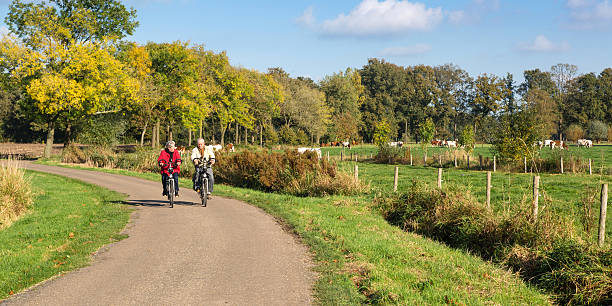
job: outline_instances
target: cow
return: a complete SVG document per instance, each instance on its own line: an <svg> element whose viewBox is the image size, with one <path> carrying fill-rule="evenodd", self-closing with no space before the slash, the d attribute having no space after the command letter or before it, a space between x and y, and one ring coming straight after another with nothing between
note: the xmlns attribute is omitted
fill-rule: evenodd
<svg viewBox="0 0 612 306"><path fill-rule="evenodd" d="M219 144L214 145L210 146L212 147L213 151L220 151L224 148Z"/></svg>
<svg viewBox="0 0 612 306"><path fill-rule="evenodd" d="M584 139L578 139L577 142L578 147L579 147L583 146L588 148L592 147L592 140Z"/></svg>
<svg viewBox="0 0 612 306"><path fill-rule="evenodd" d="M321 159L322 157L321 149L319 148L318 148L300 147L298 149L297 147L297 152L301 154L302 154L306 152L315 152L318 158Z"/></svg>
<svg viewBox="0 0 612 306"><path fill-rule="evenodd" d="M449 148L451 147L455 147L456 149L457 145L457 141L445 141L445 146Z"/></svg>
<svg viewBox="0 0 612 306"><path fill-rule="evenodd" d="M226 145L226 151L231 152L235 152L235 148L233 144L231 143L230 143Z"/></svg>
<svg viewBox="0 0 612 306"><path fill-rule="evenodd" d="M349 141L345 141L341 143L342 145L342 147L348 147L350 150L351 146L351 145Z"/></svg>
<svg viewBox="0 0 612 306"><path fill-rule="evenodd" d="M431 143L432 146L441 146L443 145L443 141L436 139L434 140L432 140Z"/></svg>
<svg viewBox="0 0 612 306"><path fill-rule="evenodd" d="M551 145L551 149L554 149L556 147L560 149L566 149L568 148L566 143L563 141L552 141Z"/></svg>

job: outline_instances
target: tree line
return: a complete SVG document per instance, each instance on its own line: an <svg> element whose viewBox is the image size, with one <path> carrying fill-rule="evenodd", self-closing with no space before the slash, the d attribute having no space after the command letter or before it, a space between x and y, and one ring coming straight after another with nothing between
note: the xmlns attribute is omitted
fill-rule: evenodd
<svg viewBox="0 0 612 306"><path fill-rule="evenodd" d="M540 138L570 139L587 136L602 140L606 138L612 119L612 69L606 68L600 73L578 74L576 65L558 64L545 71L537 69L524 71L524 82L517 84L511 74L501 77L486 73L474 77L454 64L435 66L418 65L404 67L379 59L371 59L360 69L351 68L326 76L318 82L306 77L292 77L280 67L274 67L262 72L230 65L228 55L207 50L204 46L180 41L140 44L124 40L138 26L135 10L126 8L120 1L96 0L52 0L48 2L32 2L13 0L5 20L11 33L0 41L0 136L6 141L28 142L45 140L48 154L53 143L57 141L91 143L135 142L155 146L168 138L189 145L198 136L216 143L271 144L309 144L343 140L374 142L376 126L387 125L392 139L421 141L421 126L429 120L435 124L435 137L442 139L457 139L468 125L479 142L494 142L506 137L525 142Z"/></svg>

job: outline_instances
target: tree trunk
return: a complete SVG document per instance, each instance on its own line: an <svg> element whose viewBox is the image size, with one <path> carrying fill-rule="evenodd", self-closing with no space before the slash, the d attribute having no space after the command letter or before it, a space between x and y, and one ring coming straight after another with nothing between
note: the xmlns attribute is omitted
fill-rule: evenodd
<svg viewBox="0 0 612 306"><path fill-rule="evenodd" d="M227 126L220 122L221 134L221 144L224 148L224 139L225 133L228 128L229 124Z"/></svg>
<svg viewBox="0 0 612 306"><path fill-rule="evenodd" d="M248 145L248 130L246 126L244 128L245 136L244 134L245 138L243 139L245 139L245 143L243 144Z"/></svg>
<svg viewBox="0 0 612 306"><path fill-rule="evenodd" d="M140 143L141 148L144 144L144 139L148 125L148 121L146 121L141 134Z"/></svg>
<svg viewBox="0 0 612 306"><path fill-rule="evenodd" d="M156 126L154 125L152 125L151 143L151 147L154 148L155 148Z"/></svg>
<svg viewBox="0 0 612 306"><path fill-rule="evenodd" d="M167 130L166 141L171 141L173 140L172 133L172 128L170 124L167 125Z"/></svg>
<svg viewBox="0 0 612 306"><path fill-rule="evenodd" d="M189 139L188 137L189 141L189 146L193 145L192 144L192 131L193 130L189 129Z"/></svg>
<svg viewBox="0 0 612 306"><path fill-rule="evenodd" d="M50 158L53 145L54 137L55 122L49 122L48 127L48 132L46 142L45 144L44 155L45 158Z"/></svg>
<svg viewBox="0 0 612 306"><path fill-rule="evenodd" d="M238 144L239 144L239 129L238 122L236 122L235 125L235 142L233 143Z"/></svg>
<svg viewBox="0 0 612 306"><path fill-rule="evenodd" d="M70 123L68 123L66 127L66 133L65 137L66 137L64 141L64 148L68 147L70 143L70 140L72 136L72 129L71 131L72 124Z"/></svg>
<svg viewBox="0 0 612 306"><path fill-rule="evenodd" d="M211 123L210 127L211 125L212 140L212 144L216 144L215 139L215 134L214 127L215 129L214 121L214 117L212 117L211 119Z"/></svg>
<svg viewBox="0 0 612 306"><path fill-rule="evenodd" d="M403 137L406 142L408 141L408 121L409 120L405 119L405 128L404 137Z"/></svg>
<svg viewBox="0 0 612 306"><path fill-rule="evenodd" d="M155 147L158 147L160 143L160 128L161 128L160 124L160 120L158 119L157 118L156 129L156 134L155 143Z"/></svg>
<svg viewBox="0 0 612 306"><path fill-rule="evenodd" d="M203 138L203 121L204 120L200 119L199 126L199 138Z"/></svg>
<svg viewBox="0 0 612 306"><path fill-rule="evenodd" d="M259 128L260 126L260 136L259 134L260 138L259 136L260 140L260 147L263 147L263 126L260 122Z"/></svg>

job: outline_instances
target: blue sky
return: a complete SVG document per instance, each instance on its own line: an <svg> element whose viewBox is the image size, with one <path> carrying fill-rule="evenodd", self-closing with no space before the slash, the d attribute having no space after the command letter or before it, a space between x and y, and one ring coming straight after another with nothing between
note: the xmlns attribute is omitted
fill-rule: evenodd
<svg viewBox="0 0 612 306"><path fill-rule="evenodd" d="M578 65L579 73L598 72L612 65L610 54L612 47L612 0L510 0L404 1L397 0L319 1L266 1L126 0L125 5L136 8L140 25L129 39L143 44L149 41L162 42L180 40L201 44L215 51L227 51L233 65L266 71L268 67L282 67L294 77L307 76L316 80L349 67L359 68L367 63L368 58L377 57L402 66L422 64L430 65L455 64L466 70L473 76L485 73L503 76L510 71L520 82L524 70L538 68L545 70L558 63L568 63ZM9 0L0 0L0 15L6 16ZM2 22L0 31L7 31Z"/></svg>

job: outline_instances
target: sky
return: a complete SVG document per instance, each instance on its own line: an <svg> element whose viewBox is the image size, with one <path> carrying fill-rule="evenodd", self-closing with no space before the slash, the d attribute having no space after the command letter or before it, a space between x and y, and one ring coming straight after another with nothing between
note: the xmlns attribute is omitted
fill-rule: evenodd
<svg viewBox="0 0 612 306"><path fill-rule="evenodd" d="M257 1L135 0L124 0L125 6L136 8L139 27L127 39L138 43L184 41L202 45L216 52L226 51L232 65L254 69L264 72L270 67L281 67L293 77L304 76L318 81L326 76L351 68L362 68L370 58L380 58L400 66L454 64L467 71L473 77L486 73L502 77L511 72L520 83L524 70L537 68L547 71L555 64L566 63L577 65L579 74L592 72L597 73L612 65L612 0L465 0L445 1L361 0L279 1L261 0ZM0 16L6 17L10 0L0 0ZM0 32L6 33L7 29L2 17Z"/></svg>

